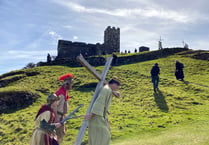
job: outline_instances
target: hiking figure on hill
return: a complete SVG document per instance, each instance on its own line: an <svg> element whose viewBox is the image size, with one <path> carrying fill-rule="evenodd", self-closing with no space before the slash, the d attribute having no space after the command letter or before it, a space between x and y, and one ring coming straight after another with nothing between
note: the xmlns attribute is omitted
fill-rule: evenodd
<svg viewBox="0 0 209 145"><path fill-rule="evenodd" d="M155 62L155 64L152 68L150 72L151 74L153 86L154 91L155 93L158 88L159 80L160 69L157 62L156 64Z"/></svg>
<svg viewBox="0 0 209 145"><path fill-rule="evenodd" d="M183 71L184 65L177 60L176 61L175 65L176 65L175 75L177 80L179 80L184 81L184 72Z"/></svg>

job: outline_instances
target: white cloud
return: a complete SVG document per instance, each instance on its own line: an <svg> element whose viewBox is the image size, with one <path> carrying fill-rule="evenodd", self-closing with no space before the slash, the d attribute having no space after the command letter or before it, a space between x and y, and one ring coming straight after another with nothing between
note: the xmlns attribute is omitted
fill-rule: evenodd
<svg viewBox="0 0 209 145"><path fill-rule="evenodd" d="M13 60L18 59L29 59L38 61L42 61L46 59L47 54L50 53L52 55L56 55L56 50L48 50L32 51L27 51L19 50L21 51L15 50L11 50L7 52L6 51L7 55L12 56L10 59L10 60L13 59Z"/></svg>
<svg viewBox="0 0 209 145"><path fill-rule="evenodd" d="M5 51L3 56L0 57L0 74L5 73L12 70L24 68L23 67L30 62L36 63L42 61L46 62L47 55L48 53L52 56L56 56L56 50L42 50L38 51L18 50L12 50L8 51ZM5 61L6 63L6 68L5 65Z"/></svg>
<svg viewBox="0 0 209 145"><path fill-rule="evenodd" d="M47 55L48 53L52 56L56 56L56 50L41 50L37 51L19 50L11 50L9 51L5 51L3 56L0 57L0 74L2 74L8 72L12 70L20 69L24 67L24 66L30 62L36 63L41 61L46 62ZM5 62L7 62L6 67L5 66ZM11 57L8 57L9 56Z"/></svg>
<svg viewBox="0 0 209 145"><path fill-rule="evenodd" d="M59 40L57 39L62 39L62 36L58 34L54 31L49 31L48 34L54 39Z"/></svg>
<svg viewBox="0 0 209 145"><path fill-rule="evenodd" d="M147 46L153 49L154 47L156 50L157 46L157 39L159 36L157 32L147 31L149 30L139 28L133 25L129 25L121 27L121 51L128 50L132 50L141 46ZM127 35L128 34L130 35Z"/></svg>
<svg viewBox="0 0 209 145"><path fill-rule="evenodd" d="M77 36L73 36L73 40L77 40L79 38Z"/></svg>
<svg viewBox="0 0 209 145"><path fill-rule="evenodd" d="M50 30L49 35L54 36L55 34L55 32L53 31L51 31Z"/></svg>
<svg viewBox="0 0 209 145"><path fill-rule="evenodd" d="M4 10L0 12L1 28L5 28L0 30L0 50L5 53L0 54L0 62L9 62L15 66L27 64L29 62L41 61L46 59L47 53L53 51L52 55L56 55L57 39L61 39L81 41L91 43L103 42L104 29L109 25L121 28L121 51L137 48L143 45L150 47L152 50L157 48L157 41L161 35L164 40L162 45L166 47L177 46L182 46L181 42L184 38L191 48L198 49L209 49L208 38L209 31L208 27L209 21L209 11L208 7L209 1L205 0L194 1L186 0L177 1L161 0L107 0L103 1L93 0L54 0L44 1L40 4L39 1L31 1L19 7L19 2L23 0L17 0L13 2L5 1L0 7ZM0 65L5 68L9 65ZM21 27L17 30L17 25ZM33 7L33 11L31 11L31 6ZM7 50L13 50L9 52L9 54Z"/></svg>
<svg viewBox="0 0 209 145"><path fill-rule="evenodd" d="M185 13L177 11L163 9L161 8L156 8L148 7L148 6L144 8L132 8L114 9L113 10L107 9L89 8L73 2L62 0L56 0L53 2L55 2L65 7L67 7L71 10L82 13L96 13L114 16L121 17L140 17L138 16L149 18L155 18L166 19L175 21L179 22L183 22L183 23L191 21L190 16Z"/></svg>
<svg viewBox="0 0 209 145"><path fill-rule="evenodd" d="M200 40L192 41L188 42L189 48L194 49L200 49L209 50L209 44L208 40L205 40L204 39Z"/></svg>
<svg viewBox="0 0 209 145"><path fill-rule="evenodd" d="M74 27L71 25L65 25L62 27L70 30Z"/></svg>
<svg viewBox="0 0 209 145"><path fill-rule="evenodd" d="M44 31L38 35L26 44L24 45L23 49L31 50L35 50L39 49L37 50L41 49L40 50L44 48L44 49L48 49L49 46L53 48L57 46L57 43L59 39L63 39L61 38L63 37L54 31L50 30L46 30Z"/></svg>

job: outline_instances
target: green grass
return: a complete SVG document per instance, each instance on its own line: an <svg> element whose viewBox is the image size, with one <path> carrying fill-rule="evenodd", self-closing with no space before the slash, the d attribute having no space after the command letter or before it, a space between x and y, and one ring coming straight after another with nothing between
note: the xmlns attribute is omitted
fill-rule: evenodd
<svg viewBox="0 0 209 145"><path fill-rule="evenodd" d="M198 60L178 55L175 55L165 58L122 66L112 67L108 74L108 78L114 75L118 76L122 80L121 93L121 99L114 98L110 110L111 114L109 118L111 125L112 140L114 145L171 145L192 144L195 140L195 144L205 144L209 141L207 135L209 132L208 122L209 98L209 92L208 88L194 84L188 84L175 80L174 73L174 61L177 59L183 62L185 66L185 78L187 81L209 86L208 80L209 74L209 65L207 61ZM23 145L28 144L32 133L34 124L33 120L40 106L45 103L46 98L49 93L55 91L61 85L57 78L61 75L68 72L74 73L76 77L74 89L69 94L73 97L70 101L69 113L81 103L85 105L78 114L84 114L89 104L89 102L93 94L94 88L83 88L87 83L97 82L97 80L83 68L72 68L64 66L44 66L35 68L23 70L23 71L38 72L41 74L23 78L10 84L6 87L0 88L0 92L19 90L24 90L39 94L41 97L34 103L27 108L8 114L1 114L0 119L0 144ZM76 119L68 121L68 127L67 134L64 139L63 145L73 144L82 121L81 119ZM152 65L157 61L161 69L161 75L160 90L158 94L154 94L149 73ZM102 67L95 68L101 72ZM86 142L87 136L84 141Z"/></svg>
<svg viewBox="0 0 209 145"><path fill-rule="evenodd" d="M143 132L133 137L126 138L122 140L116 140L111 144L114 145L208 145L209 139L208 135L209 131L207 126L209 125L208 118L205 118L205 120L198 120L195 122L190 123L188 124L184 124L177 126L169 128L170 129L163 130L156 132L152 132L146 133L148 132L143 133Z"/></svg>
<svg viewBox="0 0 209 145"><path fill-rule="evenodd" d="M208 61L192 59L192 58L182 56L178 55L175 55L164 58L140 63L139 63L128 65L128 68L131 70L135 70L138 72L148 76L150 75L150 69L153 65L155 63L159 63L159 65L161 69L161 77L167 79L175 79L174 73L175 71L175 63L174 65L175 60L179 60L179 61L184 63L185 69L184 68L185 76L185 80L191 82L193 82L209 86L209 82L205 80L208 78L209 78L209 65ZM121 67L126 69L126 65L125 65Z"/></svg>

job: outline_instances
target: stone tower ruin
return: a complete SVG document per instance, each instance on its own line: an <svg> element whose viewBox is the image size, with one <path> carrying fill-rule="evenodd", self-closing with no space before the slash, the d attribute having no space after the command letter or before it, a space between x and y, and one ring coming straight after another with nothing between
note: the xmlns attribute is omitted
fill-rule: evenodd
<svg viewBox="0 0 209 145"><path fill-rule="evenodd" d="M104 32L104 43L102 44L98 43L94 44L91 44L83 42L74 42L66 40L59 40L58 42L57 51L58 49L58 54L56 59L71 58L76 58L79 54L85 55L87 54L88 56L106 54L111 54L114 52L120 52L120 29L118 28L108 26Z"/></svg>
<svg viewBox="0 0 209 145"><path fill-rule="evenodd" d="M120 52L120 28L117 28L108 26L104 32L104 45L106 49L106 51L108 54L114 52Z"/></svg>

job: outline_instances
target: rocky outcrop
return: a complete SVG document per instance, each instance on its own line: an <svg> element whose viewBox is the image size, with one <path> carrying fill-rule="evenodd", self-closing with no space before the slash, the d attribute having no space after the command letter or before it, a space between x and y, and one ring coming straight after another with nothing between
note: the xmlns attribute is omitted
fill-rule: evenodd
<svg viewBox="0 0 209 145"><path fill-rule="evenodd" d="M26 73L23 71L18 71L16 72L12 72L6 73L0 76L0 79L6 78L7 77L17 75Z"/></svg>
<svg viewBox="0 0 209 145"><path fill-rule="evenodd" d="M198 54L194 54L196 55L192 56L192 58L204 60L208 60L209 62L209 53L200 53Z"/></svg>
<svg viewBox="0 0 209 145"><path fill-rule="evenodd" d="M21 79L27 76L34 76L40 74L39 72L31 72L19 71L17 72L12 72L4 74L0 76L0 88L3 87L5 87L11 83L12 83ZM10 78L7 78L8 77Z"/></svg>
<svg viewBox="0 0 209 145"><path fill-rule="evenodd" d="M8 113L19 110L20 109L26 108L27 107L33 103L38 97L41 97L38 95L33 93L21 91L11 91L7 92L0 92L0 113Z"/></svg>
<svg viewBox="0 0 209 145"><path fill-rule="evenodd" d="M15 76L17 77L13 77L9 79L0 80L0 88L3 87L7 86L8 84L21 79L25 77L26 76Z"/></svg>
<svg viewBox="0 0 209 145"><path fill-rule="evenodd" d="M209 51L205 50L191 50L189 51L178 53L178 55L183 55L187 57L190 57L196 59L205 60L209 61Z"/></svg>
<svg viewBox="0 0 209 145"><path fill-rule="evenodd" d="M13 72L6 73L0 76L0 79L7 78L5 77L13 76L17 75L24 74L27 76L34 76L40 74L39 72L33 72L19 71L11 71Z"/></svg>

